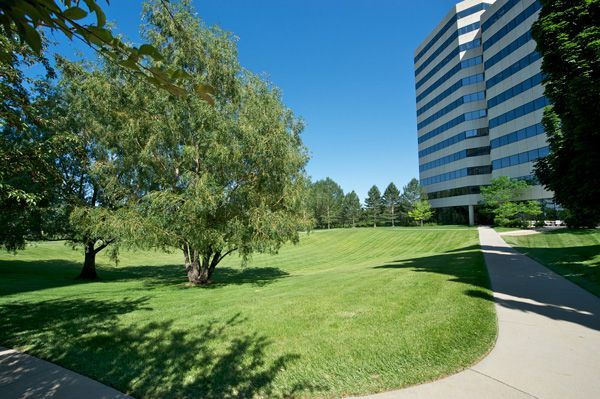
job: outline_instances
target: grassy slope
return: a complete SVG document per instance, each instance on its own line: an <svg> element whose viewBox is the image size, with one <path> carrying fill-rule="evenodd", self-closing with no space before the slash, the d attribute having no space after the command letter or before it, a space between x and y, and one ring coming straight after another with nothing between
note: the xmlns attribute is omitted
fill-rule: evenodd
<svg viewBox="0 0 600 399"><path fill-rule="evenodd" d="M386 390L437 378L466 367L484 355L494 343L496 329L493 305L488 300L487 277L475 229L402 229L380 228L313 232L302 239L301 245L285 247L278 256L255 256L250 268L240 269L236 258L228 259L216 273L212 288L187 288L179 254L125 253L118 268L110 266L106 259L100 259L102 282L80 283L72 278L79 270L80 255L60 243L41 243L16 256L0 255L0 344L24 349L140 397L234 397L265 396L333 397Z"/></svg>
<svg viewBox="0 0 600 399"><path fill-rule="evenodd" d="M600 230L558 230L552 232L518 237L506 236L502 237L518 250L546 265L553 270L600 297Z"/></svg>

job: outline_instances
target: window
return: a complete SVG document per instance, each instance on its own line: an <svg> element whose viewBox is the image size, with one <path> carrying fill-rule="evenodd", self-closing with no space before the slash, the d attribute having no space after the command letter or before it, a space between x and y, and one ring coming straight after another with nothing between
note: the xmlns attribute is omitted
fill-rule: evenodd
<svg viewBox="0 0 600 399"><path fill-rule="evenodd" d="M540 54L535 51L516 62L506 69L500 72L486 81L486 88L490 88L501 82L531 64L540 59Z"/></svg>
<svg viewBox="0 0 600 399"><path fill-rule="evenodd" d="M512 20L507 23L493 35L487 40L483 43L483 47L484 51L500 40L538 11L541 7L541 3L537 0Z"/></svg>
<svg viewBox="0 0 600 399"><path fill-rule="evenodd" d="M496 170L507 167L535 161L540 158L547 156L549 153L549 147L547 146L542 148L534 149L529 151L523 152L502 158L498 159L492 161L492 168Z"/></svg>
<svg viewBox="0 0 600 399"><path fill-rule="evenodd" d="M492 118L489 122L489 127L493 128L530 113L542 108L549 104L549 101L544 96L539 98L507 112L495 118Z"/></svg>
<svg viewBox="0 0 600 399"><path fill-rule="evenodd" d="M484 64L486 69L488 69L509 55L516 50L524 45L532 39L530 30L527 32L499 51L487 60Z"/></svg>

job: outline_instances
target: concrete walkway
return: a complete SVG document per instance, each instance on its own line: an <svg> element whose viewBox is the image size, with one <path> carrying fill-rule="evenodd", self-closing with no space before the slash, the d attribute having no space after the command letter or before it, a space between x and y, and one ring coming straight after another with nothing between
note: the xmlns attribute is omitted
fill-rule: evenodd
<svg viewBox="0 0 600 399"><path fill-rule="evenodd" d="M23 399L27 398L36 399L40 398L81 399L131 399L130 397L98 382L56 365L17 351L0 347L0 399Z"/></svg>
<svg viewBox="0 0 600 399"><path fill-rule="evenodd" d="M479 235L494 293L499 329L498 340L492 352L479 363L462 372L435 382L370 396L369 399L442 398L446 399L545 398L600 398L600 299L554 273L538 263L515 251L491 228L480 227Z"/></svg>

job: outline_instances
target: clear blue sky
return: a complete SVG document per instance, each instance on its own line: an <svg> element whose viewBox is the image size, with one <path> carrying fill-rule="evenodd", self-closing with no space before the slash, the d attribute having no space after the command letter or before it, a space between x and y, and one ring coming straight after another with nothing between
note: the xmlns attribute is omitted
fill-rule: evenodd
<svg viewBox="0 0 600 399"><path fill-rule="evenodd" d="M303 138L310 151L311 159L307 169L313 180L329 176L339 183L346 193L354 189L363 200L372 184L377 184L382 191L392 181L400 188L418 174L413 61L414 49L449 10L454 0L242 0L195 0L194 4L201 18L209 24L216 24L238 36L239 57L242 65L255 72L265 72L273 83L283 90L285 103L306 121L306 127ZM119 31L135 42L140 41L137 34L141 5L141 0L112 0L110 6L105 7L109 19L115 22ZM60 45L61 53L72 51L73 45Z"/></svg>

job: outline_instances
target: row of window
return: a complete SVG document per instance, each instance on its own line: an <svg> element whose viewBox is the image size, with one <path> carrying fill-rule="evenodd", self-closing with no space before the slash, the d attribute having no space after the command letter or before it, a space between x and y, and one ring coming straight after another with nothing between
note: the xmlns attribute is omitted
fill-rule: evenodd
<svg viewBox="0 0 600 399"><path fill-rule="evenodd" d="M471 93L461 97L437 111L424 120L418 123L418 129L421 129L438 119L455 109L464 104L471 102L477 101L481 101L485 99L485 94L483 90L479 92Z"/></svg>
<svg viewBox="0 0 600 399"><path fill-rule="evenodd" d="M422 58L427 51L446 33L448 29L455 26L455 23L460 19L486 9L489 8L490 4L481 3L460 12L453 16L440 30L423 48L415 57L414 61L415 63Z"/></svg>
<svg viewBox="0 0 600 399"><path fill-rule="evenodd" d="M482 118L486 116L486 112L485 108L480 110L472 111L461 115L447 122L427 133L423 135L418 138L418 143L421 143L430 139L440 134L449 129L458 125L463 122Z"/></svg>
<svg viewBox="0 0 600 399"><path fill-rule="evenodd" d="M486 50L503 38L510 32L524 22L530 17L536 13L541 8L541 4L539 0L537 0L519 14L513 19L506 24L487 40L483 44L483 50Z"/></svg>
<svg viewBox="0 0 600 399"><path fill-rule="evenodd" d="M434 98L422 107L417 110L417 114L418 116L425 112L457 90L462 87L484 81L484 74L480 73L481 74L475 74L459 80L447 89Z"/></svg>
<svg viewBox="0 0 600 399"><path fill-rule="evenodd" d="M491 173L491 165L483 165L485 166L470 167L457 170L430 177L421 179L421 183L423 186L435 184L464 177L476 175L489 174Z"/></svg>
<svg viewBox="0 0 600 399"><path fill-rule="evenodd" d="M481 186L466 186L462 187L428 193L427 194L428 199L438 199L458 196L476 194L481 194Z"/></svg>
<svg viewBox="0 0 600 399"><path fill-rule="evenodd" d="M481 147L465 149L460 151L443 157L427 163L423 164L419 166L419 171L421 172L438 167L469 157L481 156L490 154L490 149L489 145L484 147Z"/></svg>
<svg viewBox="0 0 600 399"><path fill-rule="evenodd" d="M519 141L545 133L543 125L540 123L533 125L507 134L491 140L490 145L492 149L496 148L513 143Z"/></svg>
<svg viewBox="0 0 600 399"><path fill-rule="evenodd" d="M464 27L455 32L447 38L445 42L441 44L437 50L435 51L416 69L415 74L417 75L425 69L430 63L434 61L437 56L438 56L452 44L461 35L477 29L479 28L480 22L475 23L471 24Z"/></svg>
<svg viewBox="0 0 600 399"><path fill-rule="evenodd" d="M465 51L470 49L475 48L481 45L481 39L477 38L470 42L462 44L457 48L452 51L425 75L416 83L416 88L418 89L439 71L446 66L447 66L450 61L458 55L461 51Z"/></svg>
<svg viewBox="0 0 600 399"><path fill-rule="evenodd" d="M518 4L520 0L509 0L501 7L489 18L484 22L482 26L483 30L487 30L489 28L511 9L513 7L517 4Z"/></svg>
<svg viewBox="0 0 600 399"><path fill-rule="evenodd" d="M526 32L515 40L488 59L484 64L486 70L488 69L527 43L532 40L531 31L527 30L529 31Z"/></svg>
<svg viewBox="0 0 600 399"><path fill-rule="evenodd" d="M507 79L516 73L540 59L541 55L536 51L534 51L500 72L488 79L485 83L486 89L493 87L504 80Z"/></svg>
<svg viewBox="0 0 600 399"><path fill-rule="evenodd" d="M466 195L481 194L481 186L465 186L461 187L455 188L428 193L427 194L428 199L439 199ZM540 184L538 179L533 175L528 175L515 178L512 178L512 180L520 180L525 181L532 185L536 185Z"/></svg>
<svg viewBox="0 0 600 399"><path fill-rule="evenodd" d="M505 91L490 99L487 103L488 109L496 106L509 99L534 87L541 84L543 79L543 75L541 72Z"/></svg>
<svg viewBox="0 0 600 399"><path fill-rule="evenodd" d="M536 51L534 51L513 64L511 66L500 72L486 81L486 88L488 89L492 87L518 72L541 58L540 54Z"/></svg>
<svg viewBox="0 0 600 399"><path fill-rule="evenodd" d="M550 104L549 100L546 97L542 96L533 101L520 106L497 117L493 118L489 121L489 128L494 128L498 126L533 112L546 106Z"/></svg>
<svg viewBox="0 0 600 399"><path fill-rule="evenodd" d="M539 185L540 183L538 178L534 175L525 175L527 176L523 176L512 178L510 179L514 180L525 181L531 185Z"/></svg>
<svg viewBox="0 0 600 399"><path fill-rule="evenodd" d="M419 151L419 157L423 157L430 154L455 144L469 138L484 136L486 136L490 133L488 128L481 128L479 129L473 129L462 132L456 135L442 141L431 146Z"/></svg>
<svg viewBox="0 0 600 399"><path fill-rule="evenodd" d="M460 70L468 68L482 63L482 56L478 56L476 57L470 58L462 61L457 64L447 72L435 82L422 92L421 94L417 95L417 102L421 101L425 97L436 89L442 84L444 83Z"/></svg>
<svg viewBox="0 0 600 399"><path fill-rule="evenodd" d="M549 146L544 147L516 154L498 159L492 161L492 169L496 170L525 163L532 162L549 154Z"/></svg>

